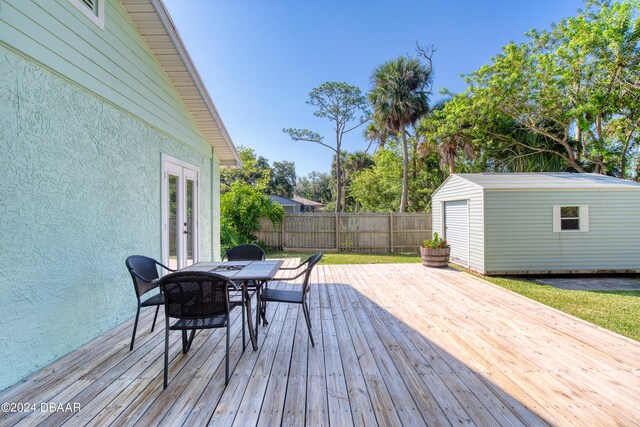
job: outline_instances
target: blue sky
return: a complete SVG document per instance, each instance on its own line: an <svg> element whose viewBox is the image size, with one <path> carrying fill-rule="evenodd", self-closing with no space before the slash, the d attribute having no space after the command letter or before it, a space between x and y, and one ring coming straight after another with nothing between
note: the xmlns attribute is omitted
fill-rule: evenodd
<svg viewBox="0 0 640 427"><path fill-rule="evenodd" d="M306 104L309 91L327 81L343 81L359 87L366 93L370 88L370 75L377 65L404 54L414 54L416 41L424 45L433 44L437 49L434 58L434 93L445 87L456 92L463 91L465 86L460 74L468 73L487 63L508 42L525 40L524 33L532 28L543 29L564 17L574 15L584 2L577 0L420 0L371 0L367 1L331 0L313 1L285 0L164 0L178 30L235 144L250 147L271 161L286 160L295 161L298 177L313 171L329 172L332 151L317 144L291 141L281 130L286 127L307 128L321 133L329 144L333 143L333 132L328 122L313 115L313 107ZM349 152L367 147L359 129L346 135L343 146Z"/></svg>

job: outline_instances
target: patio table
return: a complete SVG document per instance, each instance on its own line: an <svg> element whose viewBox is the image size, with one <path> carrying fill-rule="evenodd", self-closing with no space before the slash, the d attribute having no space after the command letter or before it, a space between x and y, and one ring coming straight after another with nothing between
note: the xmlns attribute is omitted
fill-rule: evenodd
<svg viewBox="0 0 640 427"><path fill-rule="evenodd" d="M198 262L179 271L187 271L210 272L222 275L235 282L241 282L244 299L249 334L254 352L258 349L258 327L260 315L260 294L263 285L274 278L284 260L267 260L265 261L236 261L214 262ZM256 321L255 328L252 321L251 306L251 299L248 289L249 282L254 282L256 285Z"/></svg>

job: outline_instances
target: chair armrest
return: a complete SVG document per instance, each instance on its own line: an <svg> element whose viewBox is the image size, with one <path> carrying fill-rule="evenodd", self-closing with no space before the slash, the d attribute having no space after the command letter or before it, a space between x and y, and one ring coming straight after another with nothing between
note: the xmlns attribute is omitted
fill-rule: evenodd
<svg viewBox="0 0 640 427"><path fill-rule="evenodd" d="M273 278L274 280L285 281L295 280L296 279L310 273L313 268L314 268L315 264L310 264L311 257L303 262L296 268L282 268L278 270L298 270L299 272L292 277Z"/></svg>
<svg viewBox="0 0 640 427"><path fill-rule="evenodd" d="M296 270L301 269L306 263L307 265L309 261L308 259L302 262L298 265L294 267L280 267L279 270Z"/></svg>
<svg viewBox="0 0 640 427"><path fill-rule="evenodd" d="M156 261L156 264L169 271L173 272L177 271L176 269L172 269L159 262Z"/></svg>

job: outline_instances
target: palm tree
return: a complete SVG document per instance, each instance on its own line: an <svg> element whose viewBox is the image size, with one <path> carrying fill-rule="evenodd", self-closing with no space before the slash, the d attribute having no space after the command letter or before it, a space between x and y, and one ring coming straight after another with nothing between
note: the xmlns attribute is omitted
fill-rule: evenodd
<svg viewBox="0 0 640 427"><path fill-rule="evenodd" d="M432 70L431 65L425 65L416 57L407 58L403 56L385 63L375 69L371 78L373 88L369 94L369 99L374 111L373 117L382 129L386 128L401 137L403 153L403 176L400 212L405 212L408 196L408 167L407 126L414 125L419 118L428 112L429 106L428 104L432 79Z"/></svg>
<svg viewBox="0 0 640 427"><path fill-rule="evenodd" d="M377 122L376 116L372 115L372 120L364 130L363 133L363 138L370 142L365 151L368 153L369 149L374 142L377 146L374 152L379 148L383 148L389 139L393 135L389 135L389 130L386 126L380 126Z"/></svg>
<svg viewBox="0 0 640 427"><path fill-rule="evenodd" d="M475 153L475 147L472 141L464 136L465 135L460 133L455 135L454 135L447 139L442 141L438 145L438 152L441 162L440 164L442 168L448 166L450 175L455 173L455 161L461 152L469 159L473 160Z"/></svg>
<svg viewBox="0 0 640 427"><path fill-rule="evenodd" d="M440 161L440 166L442 170L448 169L450 174L455 174L455 160L462 154L470 160L474 159L476 152L476 147L472 140L464 131L469 125L463 125L454 132L449 133L444 136L435 137L435 129L443 119L439 114L444 109L447 102L451 101L451 97L439 101L432 107L430 114L423 119L418 127L420 134L424 136L423 142L420 145L420 151L424 154L437 150Z"/></svg>

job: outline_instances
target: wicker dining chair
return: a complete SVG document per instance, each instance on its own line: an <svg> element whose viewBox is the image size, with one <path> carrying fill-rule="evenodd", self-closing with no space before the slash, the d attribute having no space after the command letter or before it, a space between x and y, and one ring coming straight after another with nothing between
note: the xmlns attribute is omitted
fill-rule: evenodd
<svg viewBox="0 0 640 427"><path fill-rule="evenodd" d="M262 291L260 299L262 306L262 317L266 323L266 310L268 302L277 302L297 304L302 305L310 339L313 347L315 346L312 334L309 310L307 299L310 287L310 276L312 271L315 266L321 259L323 255L322 253L316 253L296 267L290 268L281 268L281 270L296 270L300 271L293 277L279 278L273 279L276 281L287 281L294 280L303 276L304 277L301 289L297 290L281 290L270 288L266 288Z"/></svg>
<svg viewBox="0 0 640 427"><path fill-rule="evenodd" d="M157 317L160 306L164 304L164 298L162 293L158 293L146 299L142 299L146 294L153 290L158 288L158 283L153 281L159 278L158 266L170 271L176 271L164 265L152 258L140 255L132 255L127 258L125 262L127 268L132 278L133 283L137 299L137 309L136 314L130 347L130 351L133 349L139 318L141 308L156 306L156 309L151 330L154 330Z"/></svg>
<svg viewBox="0 0 640 427"><path fill-rule="evenodd" d="M159 283L165 297L165 343L164 366L164 388L166 389L168 382L169 336L170 330L182 330L182 353L187 353L191 347L196 330L218 328L226 328L225 379L225 385L229 382L230 310L229 296L228 292L229 288L235 288L235 284L223 276L213 273L184 271L169 274L160 279ZM191 331L190 336L187 338L187 331ZM169 319L176 319L172 324Z"/></svg>
<svg viewBox="0 0 640 427"><path fill-rule="evenodd" d="M242 244L233 247L226 251L222 259L224 261L263 261L266 257L265 251L260 246L253 244ZM249 299L253 294L257 287L257 283L250 282L248 285L248 295L242 294L242 290L232 293L232 303L237 304L244 305L245 301ZM243 309L242 316L242 328L243 350L246 348L245 332L245 313ZM242 284L238 282L235 282L238 287Z"/></svg>
<svg viewBox="0 0 640 427"><path fill-rule="evenodd" d="M265 259L266 255L264 251L260 246L253 244L242 244L231 248L225 252L222 260L235 261L260 261Z"/></svg>

